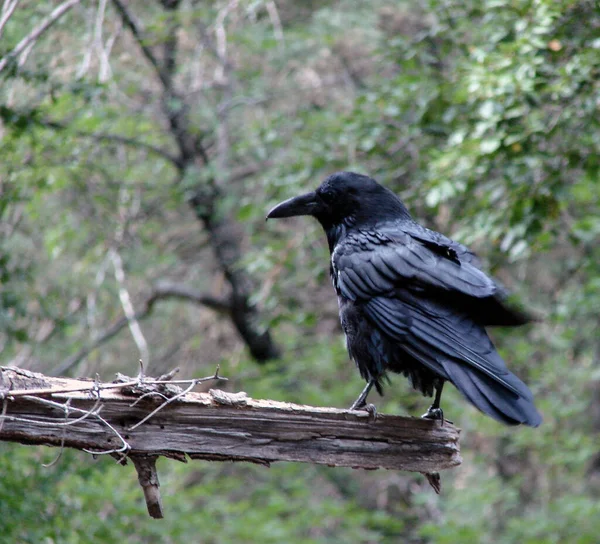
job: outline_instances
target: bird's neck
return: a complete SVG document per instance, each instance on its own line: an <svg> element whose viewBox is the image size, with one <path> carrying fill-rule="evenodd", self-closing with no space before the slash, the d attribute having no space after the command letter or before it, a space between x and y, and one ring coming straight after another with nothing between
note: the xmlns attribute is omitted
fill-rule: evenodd
<svg viewBox="0 0 600 544"><path fill-rule="evenodd" d="M328 225L322 224L327 238L330 253L332 253L335 247L346 234L348 227L345 223L340 223L338 224L330 224Z"/></svg>

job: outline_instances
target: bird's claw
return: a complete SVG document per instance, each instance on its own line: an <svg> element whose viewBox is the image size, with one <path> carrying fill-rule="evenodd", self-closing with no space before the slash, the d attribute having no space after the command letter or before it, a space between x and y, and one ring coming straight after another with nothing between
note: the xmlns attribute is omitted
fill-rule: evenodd
<svg viewBox="0 0 600 544"><path fill-rule="evenodd" d="M375 405L371 403L367 404L364 400L361 402L355 402L348 410L355 411L365 411L369 414L372 421L376 421L378 414L377 409Z"/></svg>
<svg viewBox="0 0 600 544"><path fill-rule="evenodd" d="M378 414L377 409L375 405L371 403L367 403L363 408L366 412L368 412L372 421L376 421Z"/></svg>
<svg viewBox="0 0 600 544"><path fill-rule="evenodd" d="M437 420L441 421L442 425L443 425L445 420L443 411L441 408L429 407L426 413L421 416L422 418L426 419Z"/></svg>

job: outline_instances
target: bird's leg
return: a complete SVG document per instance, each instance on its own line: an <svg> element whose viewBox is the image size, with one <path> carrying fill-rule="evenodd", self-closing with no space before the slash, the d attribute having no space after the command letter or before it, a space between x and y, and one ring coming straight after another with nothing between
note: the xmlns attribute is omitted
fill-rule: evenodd
<svg viewBox="0 0 600 544"><path fill-rule="evenodd" d="M376 382L375 378L371 378L367 383L367 384L364 388L359 396L349 409L351 410L359 410L366 406L366 400L371 389Z"/></svg>
<svg viewBox="0 0 600 544"><path fill-rule="evenodd" d="M434 400L432 404L428 409L426 413L421 416L423 418L437 420L441 420L443 426L444 420L444 416L443 411L440 406L441 396L443 388L444 383L441 379L435 387L436 392Z"/></svg>

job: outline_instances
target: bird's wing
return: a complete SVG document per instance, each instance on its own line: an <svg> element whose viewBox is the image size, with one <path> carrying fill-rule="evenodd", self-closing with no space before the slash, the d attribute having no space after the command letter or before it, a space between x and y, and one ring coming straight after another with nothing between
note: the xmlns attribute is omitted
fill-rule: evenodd
<svg viewBox="0 0 600 544"><path fill-rule="evenodd" d="M541 417L535 408L531 392L521 380L509 371L490 340L483 326L475 322L467 315L428 298L423 298L404 289L396 289L394 293L373 298L365 302L362 307L369 320L391 338L398 341L405 352L437 374L453 383L466 398L481 410L498 420L510 424L524 423L534 426L541 424ZM407 331L406 323L410 324Z"/></svg>
<svg viewBox="0 0 600 544"><path fill-rule="evenodd" d="M358 231L347 236L335 249L332 256L334 279L342 294L351 300L368 299L401 286L422 289L432 288L476 298L485 298L493 296L497 293L498 287L492 279L479 269L472 253L459 244L445 244L442 238L438 239L428 235L431 231L421 230L413 232L407 227L397 228L392 231Z"/></svg>
<svg viewBox="0 0 600 544"><path fill-rule="evenodd" d="M448 363L452 361L466 363L501 383L517 394L516 388L502 378L510 374L503 360L497 353L484 328L465 315L456 312L428 299L418 298L406 290L398 289L393 296L376 297L365 303L363 307L368 318L388 336L401 342L416 359L448 379L450 378ZM410 321L410 334L406 334L406 328L400 328L395 324Z"/></svg>
<svg viewBox="0 0 600 544"><path fill-rule="evenodd" d="M374 230L359 230L349 233L334 249L332 256L332 272L335 285L345 297L351 300L366 300L400 287L416 292L429 292L437 298L443 298L449 305L468 314L479 323L488 326L518 326L532 321L532 317L509 301L505 289L483 272L478 259L468 248L438 233L425 228L413 222L404 222L381 226Z"/></svg>

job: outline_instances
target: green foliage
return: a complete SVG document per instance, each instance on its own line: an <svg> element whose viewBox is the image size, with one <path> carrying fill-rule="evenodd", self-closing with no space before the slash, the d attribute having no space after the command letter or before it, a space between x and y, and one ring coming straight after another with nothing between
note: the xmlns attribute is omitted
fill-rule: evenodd
<svg viewBox="0 0 600 544"><path fill-rule="evenodd" d="M84 455L65 452L59 464L45 468L42 463L49 463L56 452L52 450L35 451L24 447L1 446L0 466L3 476L0 482L0 529L6 542L54 542L67 543L88 542L109 543L124 539L132 543L153 541L166 544L197 540L199 533L205 543L269 542L274 543L293 538L295 542L349 542L366 543L374 541L393 542L403 532L403 524L392 515L362 508L354 498L345 495L324 469L301 465L276 466L269 470L253 466L209 464L191 466L163 462L159 463L165 506L166 518L158 523L148 518L141 490L136 485L137 476L131 466L122 467L107 458L92 464ZM239 486L240 481L254 482L251 486Z"/></svg>
<svg viewBox="0 0 600 544"><path fill-rule="evenodd" d="M185 4L175 16L180 24L175 82L188 102L189 130L208 147L211 161L181 170L168 157L177 157L177 142L163 111L177 99L164 99L159 81L109 4L102 25L106 46L114 36L108 68L95 48L93 29L76 34L98 15L91 6L71 12L37 44L24 66L6 72L0 93L3 157L0 205L0 344L4 362L17 361L47 371L92 341L123 314L107 250L117 247L124 262L126 284L137 310L156 280L171 278L220 297L229 294L210 242L186 202L194 190L216 182L223 196L217 204L219 219L236 218L229 236L243 240L244 255L236 265L255 283L251 302L260 309L261 327L269 328L283 350L283 359L259 366L249 358L228 320L202 308L163 302L141 325L152 350L151 373L182 365L186 374L202 375L219 360L232 386L254 396L319 405L347 406L362 386L346 354L328 277L326 248L319 227L302 219L265 226L264 215L270 204L313 187L336 168L368 172L400 193L416 218L473 246L505 284L542 315L544 320L523 330L493 331L494 338L509 366L530 384L546 421L538 430L505 428L472 410L452 389L444 392L444 412L462 428L463 467L443 476L443 494L434 498L421 476L345 471L309 466L176 465L160 464L167 520L149 521L132 470L68 453L55 468L40 467L48 452L15 447L0 449L0 534L14 542L177 542L202 540L206 542L407 542L592 543L600 532L598 502L598 343L600 200L599 166L600 18L595 3L585 0L429 0L421 5L381 1L302 2L276 1L279 19L273 17L272 2ZM135 372L139 352L125 331L87 357L77 373ZM379 411L421 414L428 404L396 375L378 404ZM131 5L160 58L171 20L158 3ZM2 51L10 50L48 10L42 4L30 13L19 9L4 30Z"/></svg>

